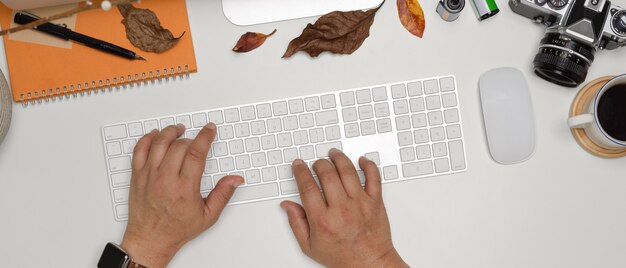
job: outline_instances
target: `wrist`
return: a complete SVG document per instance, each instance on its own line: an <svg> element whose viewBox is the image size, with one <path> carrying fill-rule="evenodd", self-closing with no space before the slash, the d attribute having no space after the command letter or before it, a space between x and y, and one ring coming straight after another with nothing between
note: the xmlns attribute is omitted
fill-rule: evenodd
<svg viewBox="0 0 626 268"><path fill-rule="evenodd" d="M157 243L133 238L125 235L120 247L125 250L135 263L136 263L149 268L165 268L173 258L177 252L179 248L169 247L163 247Z"/></svg>
<svg viewBox="0 0 626 268"><path fill-rule="evenodd" d="M387 252L380 257L372 266L373 267L398 267L407 268L409 267L404 261L395 249L396 248L393 248Z"/></svg>

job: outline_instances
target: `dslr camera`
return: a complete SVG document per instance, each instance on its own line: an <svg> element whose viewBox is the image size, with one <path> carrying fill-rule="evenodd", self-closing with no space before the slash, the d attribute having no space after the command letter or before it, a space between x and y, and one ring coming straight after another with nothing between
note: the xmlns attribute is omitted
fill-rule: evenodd
<svg viewBox="0 0 626 268"><path fill-rule="evenodd" d="M509 5L515 13L531 19L538 24L543 24L548 27L545 35L540 43L539 50L533 62L535 73L546 80L559 85L569 87L576 87L585 81L588 70L594 60L594 55L597 49L605 49L612 50L616 48L626 46L626 10L618 6L612 5L609 0L510 0Z"/></svg>

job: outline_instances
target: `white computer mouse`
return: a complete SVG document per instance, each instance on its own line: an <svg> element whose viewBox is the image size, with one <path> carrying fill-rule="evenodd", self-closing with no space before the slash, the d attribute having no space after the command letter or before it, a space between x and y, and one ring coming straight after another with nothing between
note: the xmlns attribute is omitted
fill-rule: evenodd
<svg viewBox="0 0 626 268"><path fill-rule="evenodd" d="M535 148L535 131L533 110L527 82L522 72L514 68L505 67L488 71L481 76L479 82L482 107L484 122L490 153L493 159L500 164L514 164L526 161L533 155Z"/></svg>

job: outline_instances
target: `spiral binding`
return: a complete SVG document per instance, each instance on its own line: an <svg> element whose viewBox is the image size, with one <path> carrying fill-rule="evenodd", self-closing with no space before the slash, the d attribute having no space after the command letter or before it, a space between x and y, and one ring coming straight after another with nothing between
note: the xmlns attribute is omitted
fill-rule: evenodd
<svg viewBox="0 0 626 268"><path fill-rule="evenodd" d="M175 81L177 78L182 79L187 79L190 73L188 64L175 67L152 70L140 73L125 75L88 82L68 85L62 87L52 88L45 90L39 90L23 94L20 94L19 101L25 106L51 102L60 101L64 99L83 97L87 95L109 92L122 89L129 87L139 86L143 83L145 86L149 83L153 84L157 83L167 82L171 79Z"/></svg>

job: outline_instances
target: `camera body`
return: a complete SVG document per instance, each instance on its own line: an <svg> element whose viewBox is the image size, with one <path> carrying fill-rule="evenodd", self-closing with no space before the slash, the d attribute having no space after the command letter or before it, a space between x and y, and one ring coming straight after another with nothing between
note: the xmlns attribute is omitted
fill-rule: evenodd
<svg viewBox="0 0 626 268"><path fill-rule="evenodd" d="M539 24L543 24L548 27L546 33L540 44L539 51L533 62L536 74L549 81L564 86L575 87L581 84L586 78L588 69L594 61L594 55L597 49L606 49L610 50L626 46L626 10L618 6L612 5L609 0L510 0L509 4L513 12L528 18Z"/></svg>

